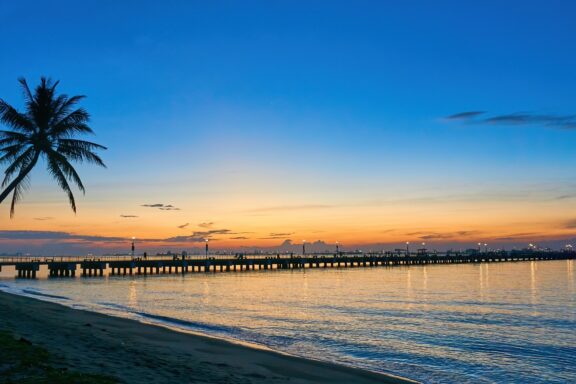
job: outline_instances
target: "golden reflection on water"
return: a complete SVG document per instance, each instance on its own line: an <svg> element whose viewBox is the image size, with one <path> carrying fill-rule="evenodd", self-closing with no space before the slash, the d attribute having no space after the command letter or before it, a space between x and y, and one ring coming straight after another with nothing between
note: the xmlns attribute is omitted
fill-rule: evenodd
<svg viewBox="0 0 576 384"><path fill-rule="evenodd" d="M423 276L423 287L424 291L428 291L428 268L429 267L425 266L422 268Z"/></svg>
<svg viewBox="0 0 576 384"><path fill-rule="evenodd" d="M575 286L576 282L574 276L574 260L567 260L567 266L566 268L569 285L571 291L573 294L575 290Z"/></svg>
<svg viewBox="0 0 576 384"><path fill-rule="evenodd" d="M537 273L538 269L537 262L534 261L530 262L530 295L531 303L534 309L534 305L538 302L538 295L537 288L538 290L537 281ZM533 309L533 313L537 310Z"/></svg>
<svg viewBox="0 0 576 384"><path fill-rule="evenodd" d="M479 269L478 267L479 288L480 301L483 302L485 301L485 288L486 290L485 283L485 274L484 269L485 269L483 265L480 265Z"/></svg>
<svg viewBox="0 0 576 384"><path fill-rule="evenodd" d="M35 285L52 294L70 297L72 302L80 302L101 311L98 303L108 302L156 315L190 322L192 329L259 343L290 353L342 362L381 371L389 371L419 379L437 373L437 382L472 382L479 377L487 377L489 382L525 382L527 377L556 378L558 382L576 382L576 376L569 373L570 354L576 344L572 325L576 320L574 261L415 266L281 271L265 271L175 275L61 279L47 279L35 281L9 280L22 286ZM194 328L195 324L210 324L209 328ZM450 372L456 376L444 377L442 372ZM428 371L418 371L418 366L425 366ZM129 310L117 314L129 317ZM511 377L502 377L502 372L510 373ZM119 310L105 307L111 313Z"/></svg>
<svg viewBox="0 0 576 384"><path fill-rule="evenodd" d="M134 308L138 306L138 292L136 286L136 282L134 281L130 281L128 291L128 303L130 307L134 307Z"/></svg>

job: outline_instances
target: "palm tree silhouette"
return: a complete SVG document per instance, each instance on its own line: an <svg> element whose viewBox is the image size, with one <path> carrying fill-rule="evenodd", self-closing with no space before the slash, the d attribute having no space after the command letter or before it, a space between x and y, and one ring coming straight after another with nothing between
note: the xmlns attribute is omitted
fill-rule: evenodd
<svg viewBox="0 0 576 384"><path fill-rule="evenodd" d="M13 218L16 205L29 185L30 172L41 157L45 160L49 172L68 196L72 210L76 213L76 205L69 182L74 183L85 194L85 189L78 174L70 162L86 162L105 167L104 161L93 151L101 149L105 151L106 147L92 142L76 139L76 135L94 133L88 125L89 115L85 109L76 106L85 96L68 96L64 94L56 95L56 87L60 82L42 77L40 83L32 93L25 79L18 79L22 87L25 100L25 112L20 112L0 98L0 122L12 129L10 130L0 130L0 164L8 163L2 185L5 189L0 195L0 204L13 192L10 214Z"/></svg>

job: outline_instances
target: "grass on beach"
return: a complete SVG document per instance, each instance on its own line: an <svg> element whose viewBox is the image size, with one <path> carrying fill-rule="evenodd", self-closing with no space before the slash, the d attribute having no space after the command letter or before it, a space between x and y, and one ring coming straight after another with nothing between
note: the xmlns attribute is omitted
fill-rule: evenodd
<svg viewBox="0 0 576 384"><path fill-rule="evenodd" d="M91 374L69 371L65 369L55 367L56 359L48 351L41 347L33 345L31 342L23 338L18 339L8 332L0 331L0 383L11 383L30 384L34 383L43 384L114 384L119 382L115 379L108 376Z"/></svg>

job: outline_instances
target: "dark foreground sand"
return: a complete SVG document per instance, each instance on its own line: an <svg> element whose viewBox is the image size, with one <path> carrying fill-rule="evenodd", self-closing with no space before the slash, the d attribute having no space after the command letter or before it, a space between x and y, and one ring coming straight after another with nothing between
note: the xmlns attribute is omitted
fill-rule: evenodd
<svg viewBox="0 0 576 384"><path fill-rule="evenodd" d="M343 366L288 356L270 351L251 348L211 338L177 332L161 327L143 324L136 321L108 316L96 313L72 309L61 305L0 292L0 330L9 331L47 349L50 353L62 358L62 367L89 373L101 373L117 377L120 381L128 383L344 383L406 383L411 381Z"/></svg>

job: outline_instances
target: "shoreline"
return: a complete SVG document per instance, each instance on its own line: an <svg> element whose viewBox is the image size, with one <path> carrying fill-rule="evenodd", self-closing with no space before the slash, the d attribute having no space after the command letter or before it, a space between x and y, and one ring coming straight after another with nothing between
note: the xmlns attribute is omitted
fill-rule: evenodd
<svg viewBox="0 0 576 384"><path fill-rule="evenodd" d="M193 333L181 332L171 328L69 307L60 304L0 291L0 329L25 338L62 358L62 367L92 373L102 373L116 377L123 383L171 383L175 382L230 383L415 383L410 380L394 376L322 361L298 357L264 348L253 347L219 338Z"/></svg>

